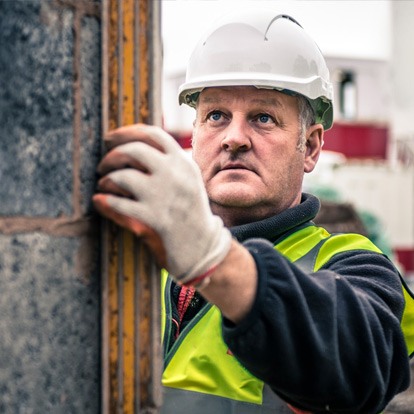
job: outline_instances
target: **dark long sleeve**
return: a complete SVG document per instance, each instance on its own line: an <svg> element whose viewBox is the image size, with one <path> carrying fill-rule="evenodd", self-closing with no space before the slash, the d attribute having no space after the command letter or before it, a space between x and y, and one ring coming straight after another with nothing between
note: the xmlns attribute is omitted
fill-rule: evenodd
<svg viewBox="0 0 414 414"><path fill-rule="evenodd" d="M242 323L235 325L224 319L223 324L223 337L232 352L251 373L265 382L281 397L299 408L317 413L325 412L373 414L380 413L393 396L408 387L410 374L406 346L400 326L404 304L402 288L397 271L385 256L367 251L357 251L342 253L335 256L316 273L306 274L276 251L270 242L255 239L244 243L255 259L259 275L258 289L254 306Z"/></svg>

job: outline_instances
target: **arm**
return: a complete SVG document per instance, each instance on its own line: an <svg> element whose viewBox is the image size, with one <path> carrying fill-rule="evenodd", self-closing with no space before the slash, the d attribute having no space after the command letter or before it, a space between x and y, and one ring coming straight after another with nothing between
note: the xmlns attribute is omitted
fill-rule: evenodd
<svg viewBox="0 0 414 414"><path fill-rule="evenodd" d="M234 323L242 321L251 310L256 296L257 284L257 271L256 264L252 256L247 249L237 242L233 240L228 254L211 276L211 281L206 287L199 289L199 292L211 303L217 306L226 318Z"/></svg>
<svg viewBox="0 0 414 414"><path fill-rule="evenodd" d="M247 369L270 385L282 398L300 408L314 412L326 412L327 408L333 413L379 413L395 394L404 390L409 385L409 368L407 352L400 324L404 303L398 274L389 261L380 254L368 252L339 254L321 270L311 275L305 274L273 249L272 245L264 241L252 241L244 243L254 257L259 273L257 293L252 309L244 319L237 325L224 318L222 335L233 353Z"/></svg>

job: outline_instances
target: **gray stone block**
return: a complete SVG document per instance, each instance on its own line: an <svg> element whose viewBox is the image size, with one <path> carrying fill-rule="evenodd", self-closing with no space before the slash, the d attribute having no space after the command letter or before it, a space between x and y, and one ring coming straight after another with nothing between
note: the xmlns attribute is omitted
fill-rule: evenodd
<svg viewBox="0 0 414 414"><path fill-rule="evenodd" d="M0 123L2 130L0 145L0 196L0 215L13 215L57 217L63 214L70 216L72 212L73 102L73 11L53 7L52 3L36 1L1 1L0 6L0 65L1 69L0 84Z"/></svg>
<svg viewBox="0 0 414 414"><path fill-rule="evenodd" d="M86 215L90 214L92 210L91 201L92 194L95 192L97 179L96 168L101 156L101 73L100 22L95 18L89 17L85 17L82 22L81 41L81 79L82 101L82 139L81 170L82 200L82 213Z"/></svg>
<svg viewBox="0 0 414 414"><path fill-rule="evenodd" d="M5 414L44 414L49 413L70 414L97 414L100 409L100 346L99 286L96 266L90 274L80 274L76 267L76 257L82 249L80 239L62 237L58 238L39 233L9 236L0 235L0 372L0 413ZM97 263L96 257L89 262Z"/></svg>

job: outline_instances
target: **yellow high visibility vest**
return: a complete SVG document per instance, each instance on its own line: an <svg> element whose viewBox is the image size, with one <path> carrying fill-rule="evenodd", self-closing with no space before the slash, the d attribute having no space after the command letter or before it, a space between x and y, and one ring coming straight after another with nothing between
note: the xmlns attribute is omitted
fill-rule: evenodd
<svg viewBox="0 0 414 414"><path fill-rule="evenodd" d="M221 314L217 307L207 303L203 308L181 333L169 351L165 353L165 367L162 379L164 390L164 402L162 414L175 413L256 414L292 413L285 403L274 394L263 382L248 372L229 351L222 337L221 328ZM322 228L311 225L295 232L274 246L277 250L290 260L308 271L316 271L330 260L336 254L353 250L365 250L381 253L379 249L363 236L355 234L345 234L331 235ZM401 323L410 357L414 352L414 298L402 279L406 304L403 318ZM164 349L168 349L169 334L171 319L170 287L171 281L164 272L163 276L164 296L162 313L163 317L162 330Z"/></svg>

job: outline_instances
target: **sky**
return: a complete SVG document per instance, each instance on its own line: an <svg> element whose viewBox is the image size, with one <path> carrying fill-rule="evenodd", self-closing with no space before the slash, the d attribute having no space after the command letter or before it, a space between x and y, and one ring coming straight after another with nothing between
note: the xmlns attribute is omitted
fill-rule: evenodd
<svg viewBox="0 0 414 414"><path fill-rule="evenodd" d="M325 56L364 58L386 60L390 57L391 41L391 0L289 0L162 0L162 29L164 48L164 70L168 73L180 71L185 68L192 50L198 40L207 29L219 16L236 8L260 7L275 10L279 13L287 13L296 19L315 40Z"/></svg>

